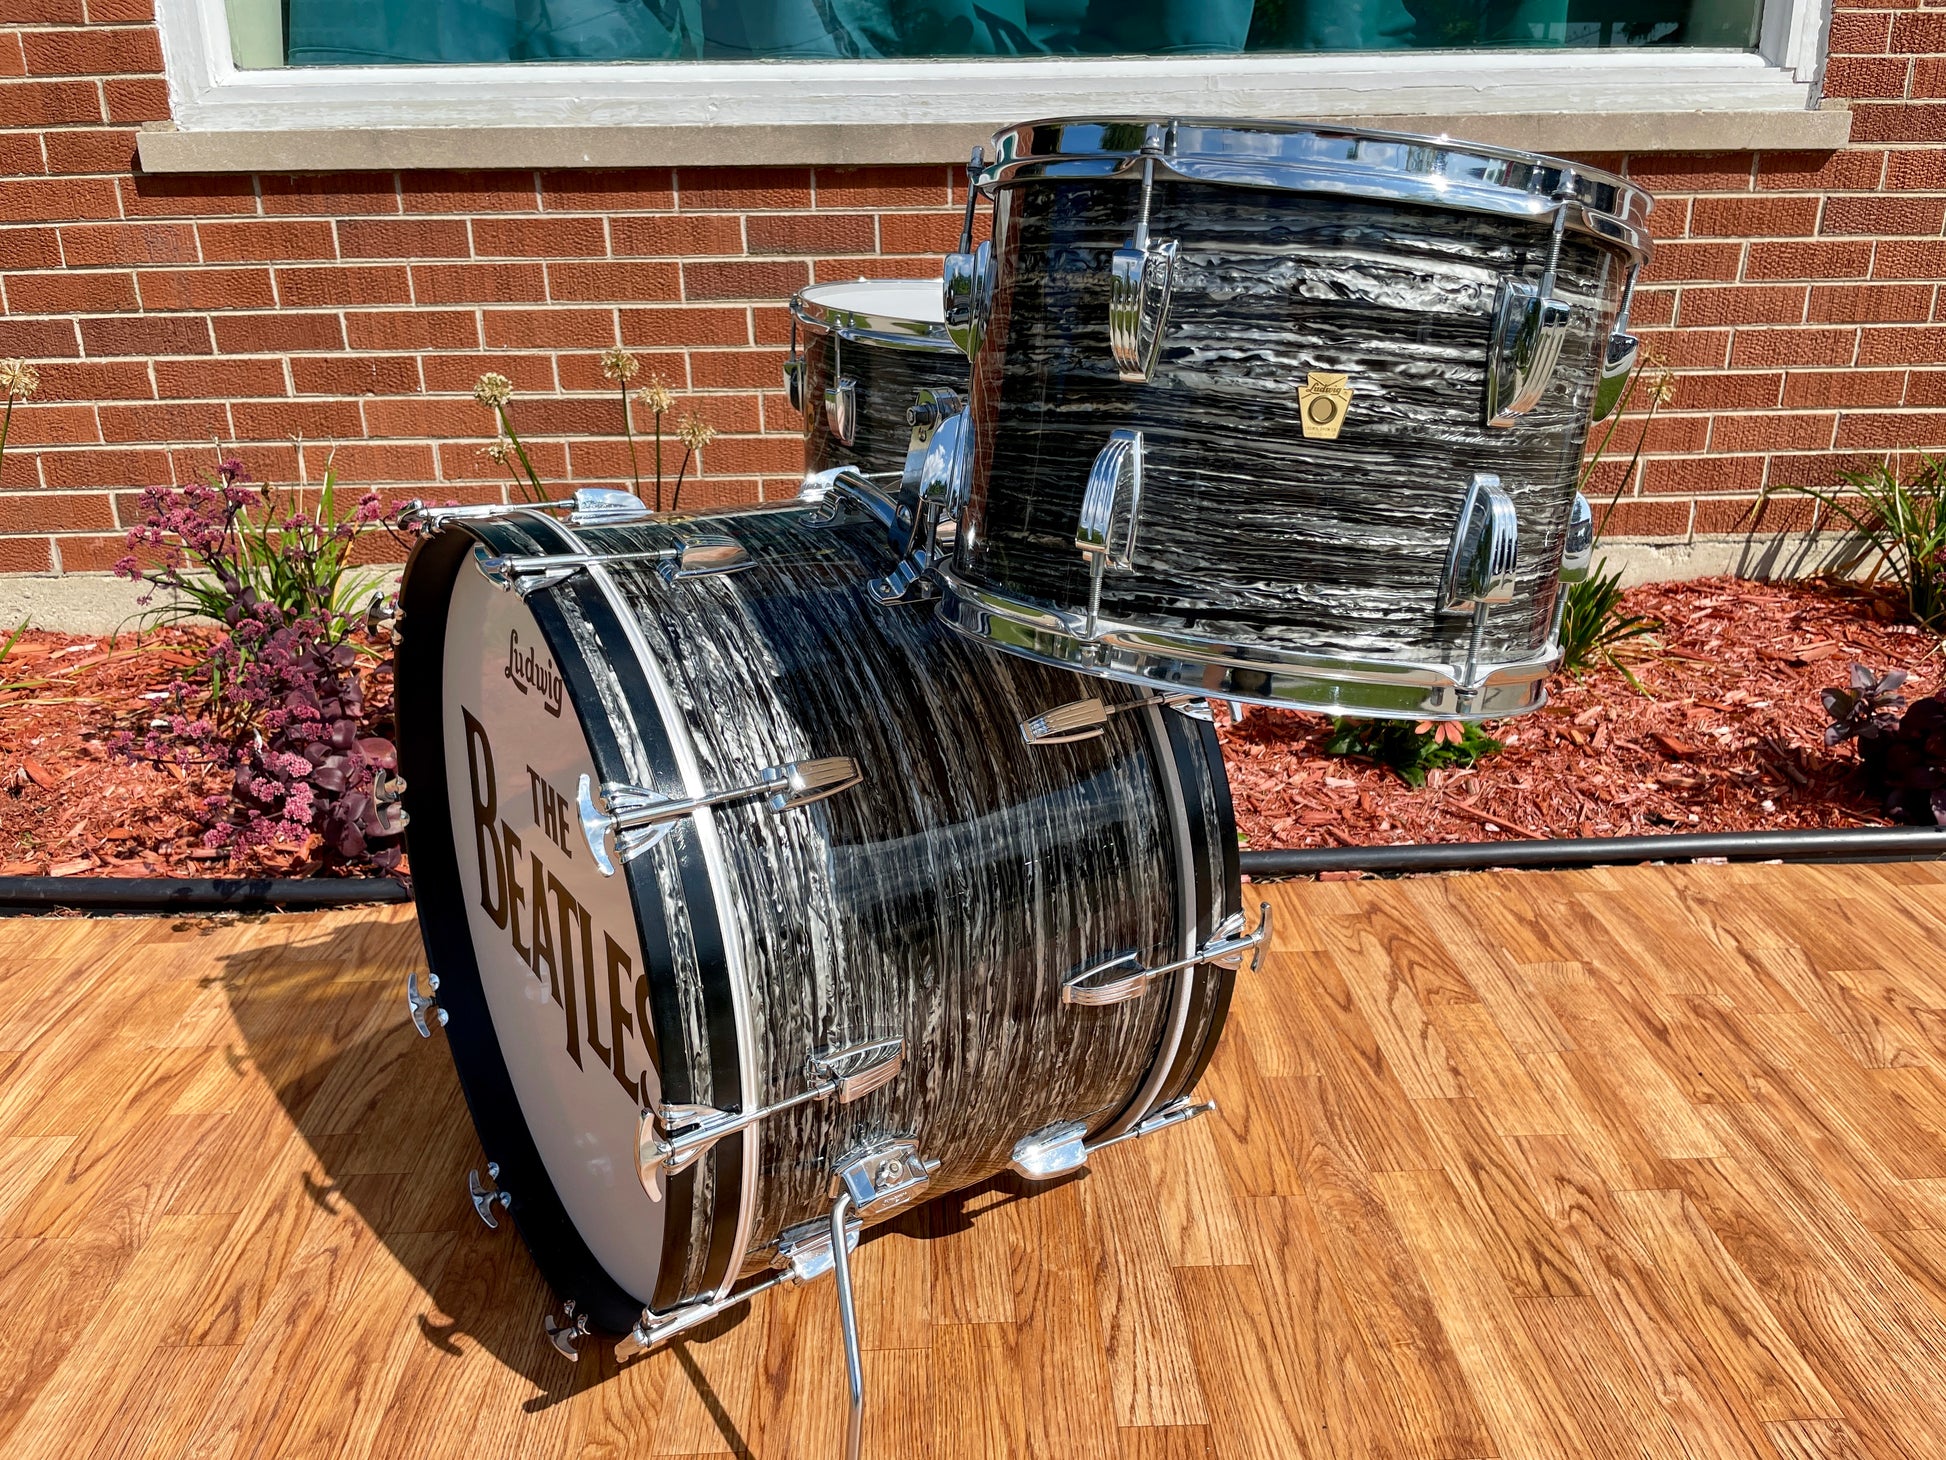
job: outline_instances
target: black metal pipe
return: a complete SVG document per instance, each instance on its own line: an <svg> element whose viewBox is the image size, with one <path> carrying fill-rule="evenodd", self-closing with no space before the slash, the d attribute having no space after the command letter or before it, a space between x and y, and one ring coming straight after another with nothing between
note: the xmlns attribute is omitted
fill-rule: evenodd
<svg viewBox="0 0 1946 1460"><path fill-rule="evenodd" d="M24 877L0 879L0 916L70 910L110 913L189 913L193 912L301 910L410 901L409 884L395 878L224 879Z"/></svg>
<svg viewBox="0 0 1946 1460"><path fill-rule="evenodd" d="M1333 871L1403 872L1503 869L1549 870L1591 866L1723 859L1731 861L1827 861L1916 860L1946 857L1946 827L1908 827L1901 826L1830 830L1737 832L1539 840L1424 844L1242 852L1239 869L1253 878L1294 877Z"/></svg>
<svg viewBox="0 0 1946 1460"><path fill-rule="evenodd" d="M1946 858L1946 827L1872 827L1836 830L1671 834L1633 837L1423 844L1241 852L1240 871L1254 878L1312 876L1328 871L1407 872L1509 869L1540 870L1712 859L1735 861L1823 861L1916 860ZM157 913L291 911L412 901L410 885L397 878L220 879L33 877L0 879L0 916L67 910L109 913Z"/></svg>

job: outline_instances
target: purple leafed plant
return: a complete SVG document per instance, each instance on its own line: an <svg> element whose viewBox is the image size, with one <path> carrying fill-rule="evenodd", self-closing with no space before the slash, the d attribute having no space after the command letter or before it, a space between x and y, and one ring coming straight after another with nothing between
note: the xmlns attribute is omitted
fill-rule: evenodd
<svg viewBox="0 0 1946 1460"><path fill-rule="evenodd" d="M1894 712L1905 703L1898 691L1907 674L1895 670L1882 677L1861 666L1854 666L1850 690L1825 689L1823 703L1835 722L1826 731L1828 745L1857 736L1860 762L1869 789L1881 799L1889 816L1904 824L1946 824L1946 690L1917 700L1900 715Z"/></svg>
<svg viewBox="0 0 1946 1460"><path fill-rule="evenodd" d="M1848 687L1827 688L1821 692L1821 702L1832 723L1825 729L1825 743L1829 748L1853 737L1869 742L1898 724L1896 712L1905 704L1901 689L1908 676L1907 670L1892 670L1881 676L1864 665L1853 664Z"/></svg>
<svg viewBox="0 0 1946 1460"><path fill-rule="evenodd" d="M229 775L228 790L204 800L205 845L233 851L320 838L325 866L397 867L405 821L395 746L373 730L367 684L390 676L389 606L380 595L361 611L353 605L376 578L349 569L356 541L387 518L375 494L363 493L351 513L339 514L330 477L309 507L296 492L280 496L253 484L239 461L226 457L213 481L142 493L143 520L127 534L131 552L117 572L166 592L169 599L151 615L160 621L208 620L221 630L196 681L172 685L173 713L117 740L124 754ZM154 566L143 566L135 551L145 550Z"/></svg>

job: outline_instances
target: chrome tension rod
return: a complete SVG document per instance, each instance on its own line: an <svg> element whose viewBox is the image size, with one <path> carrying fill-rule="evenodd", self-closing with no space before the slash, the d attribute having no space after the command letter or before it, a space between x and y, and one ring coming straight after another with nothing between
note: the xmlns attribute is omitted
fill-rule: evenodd
<svg viewBox="0 0 1946 1460"><path fill-rule="evenodd" d="M541 589L557 585L578 572L594 567L633 562L657 562L665 579L672 581L734 571L749 565L748 551L734 539L720 533L697 534L665 548L615 553L492 554L483 545L475 549L475 561L481 573L497 586L525 597Z"/></svg>
<svg viewBox="0 0 1946 1460"><path fill-rule="evenodd" d="M682 798L645 788L611 783L602 785L599 801L589 775L579 777L577 809L582 831L598 868L604 876L615 876L615 857L627 862L661 842L677 822L703 808L762 798L773 813L810 804L843 791L863 780L857 762L848 757L828 757L765 767L753 783ZM610 856L607 843L612 835L616 857Z"/></svg>
<svg viewBox="0 0 1946 1460"><path fill-rule="evenodd" d="M1116 1144L1153 1134L1215 1111L1217 1107L1214 1101L1197 1102L1186 1095L1164 1105L1121 1134L1090 1143L1086 1138L1087 1126L1081 1121L1060 1121L1024 1136L1013 1148L1009 1168L1028 1181L1041 1182L1082 1169L1093 1154Z"/></svg>
<svg viewBox="0 0 1946 1460"><path fill-rule="evenodd" d="M493 521L539 511L569 511L573 526L606 526L638 521L653 515L651 509L631 492L608 488L581 488L569 499L532 503L523 503L429 506L417 498L407 503L400 522L420 524L435 532L449 522Z"/></svg>
<svg viewBox="0 0 1946 1460"><path fill-rule="evenodd" d="M1240 969L1244 952L1250 952L1252 973L1258 970L1273 932L1270 903L1260 903L1260 921L1254 932L1243 934L1243 913L1232 914L1217 931L1217 935L1188 957L1157 966L1144 966L1138 954L1126 954L1075 972L1062 982L1062 1003L1097 1008L1139 997L1163 977L1207 963L1230 969ZM1130 970L1121 977L1104 983L1096 980L1122 970Z"/></svg>
<svg viewBox="0 0 1946 1460"><path fill-rule="evenodd" d="M639 1181L652 1200L661 1199L661 1178L687 1170L719 1140L763 1120L815 1100L836 1098L840 1104L851 1104L888 1083L904 1069L904 1040L894 1036L812 1055L811 1072L817 1083L784 1099L746 1111L727 1112L706 1104L665 1102L655 1109L643 1109L638 1116L637 1165Z"/></svg>
<svg viewBox="0 0 1946 1460"><path fill-rule="evenodd" d="M1030 745L1062 744L1095 738L1105 734L1109 719L1117 714L1154 707L1172 708L1192 719L1211 721L1206 692L1200 690L1162 694L1110 706L1096 696L1063 704L1019 722L1023 740Z"/></svg>

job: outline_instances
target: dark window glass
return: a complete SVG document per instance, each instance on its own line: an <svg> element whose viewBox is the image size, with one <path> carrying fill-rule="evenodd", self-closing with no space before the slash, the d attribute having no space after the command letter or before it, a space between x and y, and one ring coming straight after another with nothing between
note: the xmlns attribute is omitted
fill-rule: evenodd
<svg viewBox="0 0 1946 1460"><path fill-rule="evenodd" d="M1748 48L1754 45L1762 0L229 0L239 64L307 66L572 60L907 59L988 57L1175 55L1499 48L1594 48L1655 45Z"/></svg>

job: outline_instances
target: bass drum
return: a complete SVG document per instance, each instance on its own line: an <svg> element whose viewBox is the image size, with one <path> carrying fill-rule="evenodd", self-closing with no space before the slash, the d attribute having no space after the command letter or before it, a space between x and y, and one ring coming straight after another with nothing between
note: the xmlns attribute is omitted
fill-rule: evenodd
<svg viewBox="0 0 1946 1460"><path fill-rule="evenodd" d="M1241 923L1234 825L1211 725L1128 690L999 653L949 632L928 609L874 604L862 586L897 561L879 522L798 506L580 530L533 511L443 528L418 545L405 575L397 706L422 933L465 1097L513 1219L551 1286L594 1328L613 1331L731 1291L779 1260L779 1237L830 1212L834 1172L858 1154L902 1150L910 1194L952 1191L1000 1171L1023 1136L1066 1121L1110 1137L1194 1087L1222 1029L1234 973L1196 962L1120 1003L1063 1000L1065 980L1127 956L1152 968L1193 959ZM1101 688L1118 708L1096 739L1029 745L1019 722ZM682 1167L638 1168L640 1113L660 1113L663 1133L705 1117L732 1128ZM848 1101L829 1093L834 1052L890 1049L904 1058L893 1078ZM601 554L608 562L551 577L524 597L488 580L511 557ZM734 538L748 556L739 570L685 575L660 557L704 533ZM772 768L854 761L857 779L825 777L823 799L796 800ZM602 797L609 811L679 802L657 826L602 835Z"/></svg>

